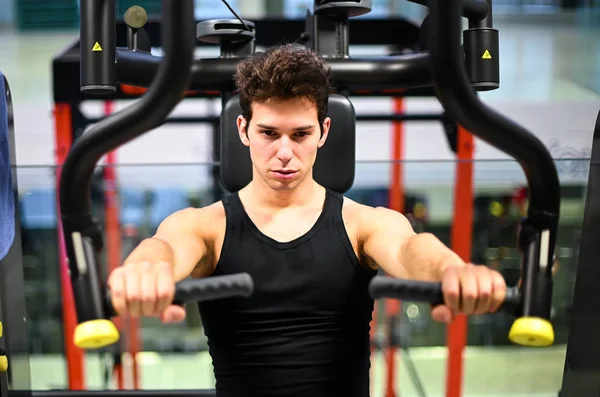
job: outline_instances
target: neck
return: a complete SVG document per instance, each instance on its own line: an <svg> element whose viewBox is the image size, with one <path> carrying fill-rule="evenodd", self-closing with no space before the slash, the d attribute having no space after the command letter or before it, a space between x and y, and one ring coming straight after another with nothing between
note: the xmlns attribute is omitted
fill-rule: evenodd
<svg viewBox="0 0 600 397"><path fill-rule="evenodd" d="M312 175L308 175L296 188L292 190L277 191L270 188L258 175L248 186L248 193L252 198L253 201L261 203L261 207L266 207L275 210L284 208L304 206L311 203L319 194L323 189L312 177Z"/></svg>

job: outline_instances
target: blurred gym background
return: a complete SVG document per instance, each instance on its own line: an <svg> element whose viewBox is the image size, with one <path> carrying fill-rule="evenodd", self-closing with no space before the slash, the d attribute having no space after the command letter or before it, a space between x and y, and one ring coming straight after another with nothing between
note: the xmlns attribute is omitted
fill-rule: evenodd
<svg viewBox="0 0 600 397"><path fill-rule="evenodd" d="M563 194L557 253L553 313L557 345L542 350L511 346L506 337L512 319L500 314L469 318L464 356L463 395L471 397L514 396L556 396L561 383L587 180L592 133L600 102L600 0L494 0L494 23L500 34L500 89L480 94L483 101L527 127L549 147L559 169ZM88 389L118 388L113 353L87 353L81 362L65 345L60 280L54 184L56 139L51 61L78 37L78 2L74 0L0 0L0 69L8 79L13 96L19 184L29 355L11 362L31 374L25 378L13 373L14 387L38 390L70 387L74 375ZM123 257L170 213L188 206L203 206L214 201L212 145L208 126L202 125L164 126L118 150L111 161L104 159L93 188L94 209L106 226L107 216L118 221L117 226L105 227L106 239L115 232L121 242L120 253ZM430 320L426 306L404 302L394 318L393 338L389 338L390 311L381 303L373 336L372 396L394 395L386 391L390 340L402 347L393 352L396 396L445 396L446 378L446 328ZM518 164L478 140L475 146L472 260L499 269L511 283L519 278L519 257L515 247L516 226L521 215L525 180ZM453 195L456 162L438 122L406 123L402 127L402 172L403 210L418 230L433 232L449 245L454 210ZM194 308L190 308L186 324L165 326L146 318L129 334L137 339L135 362L139 370L137 387L147 389L212 388L214 380L201 323ZM390 187L399 183L393 180L393 137L398 127L389 122L358 122L357 127L357 181L348 196L366 204L390 206ZM229 0L229 4L245 19L280 18L303 18L312 5L311 0ZM373 12L360 18L403 18L418 26L427 9L403 0L373 0ZM390 98L360 98L353 101L359 114L392 113L399 103ZM233 18L221 0L196 0L196 19ZM175 111L180 114L219 115L219 100L186 101ZM410 98L402 100L403 111L417 113L442 111L434 98ZM116 0L119 17L132 5L142 5L152 17L160 13L160 0ZM132 387L132 358L125 353L120 364L124 387ZM351 55L386 55L390 48L351 46ZM107 109L102 103L81 104L88 117L102 117ZM197 56L217 56L217 49L201 49ZM111 104L113 112L132 102L122 101ZM67 357L78 365L80 372L69 370ZM109 216L109 207L118 212Z"/></svg>

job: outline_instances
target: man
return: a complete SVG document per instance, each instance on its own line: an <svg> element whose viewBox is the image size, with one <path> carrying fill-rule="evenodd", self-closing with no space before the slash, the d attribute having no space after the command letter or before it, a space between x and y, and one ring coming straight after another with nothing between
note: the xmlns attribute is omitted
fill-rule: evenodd
<svg viewBox="0 0 600 397"><path fill-rule="evenodd" d="M249 148L253 166L253 179L245 188L219 202L200 209L189 208L175 213L163 221L154 237L144 240L109 278L113 302L118 313L133 316L159 316L165 322L178 322L184 320L184 309L170 304L176 282L185 278L248 272L254 280L255 290L253 297L206 302L199 305L214 367L217 396L361 396L369 396L369 331L373 302L368 293L368 283L379 268L396 277L442 282L446 304L432 309L433 319L450 323L456 313L479 314L495 311L503 301L505 290L504 279L498 273L485 267L467 264L430 233L415 234L405 216L392 210L361 205L321 186L312 178L312 170L319 148L326 144L331 121L326 115L330 88L329 73L322 59L312 52L283 45L241 61L235 76L243 112L237 119L240 140Z"/></svg>

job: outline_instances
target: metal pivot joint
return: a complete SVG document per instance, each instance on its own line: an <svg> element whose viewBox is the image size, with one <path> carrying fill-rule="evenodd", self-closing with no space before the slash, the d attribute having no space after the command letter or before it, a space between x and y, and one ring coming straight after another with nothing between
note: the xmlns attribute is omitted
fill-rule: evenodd
<svg viewBox="0 0 600 397"><path fill-rule="evenodd" d="M104 307L101 293L103 288L99 273L97 253L103 249L103 243L102 232L98 223L91 212L77 214L61 213L61 218L66 251L69 262L69 271L72 284L77 317L79 322L87 321L103 317Z"/></svg>
<svg viewBox="0 0 600 397"><path fill-rule="evenodd" d="M324 57L349 57L349 18L366 14L370 12L372 7L371 0L345 1L314 0L314 12L312 15L308 14L306 21L306 31L309 37L307 45Z"/></svg>
<svg viewBox="0 0 600 397"><path fill-rule="evenodd" d="M116 68L115 64L116 48L116 35L115 26L116 20L115 1L107 0L80 0L80 91L87 94L103 95L110 94L116 92Z"/></svg>
<svg viewBox="0 0 600 397"><path fill-rule="evenodd" d="M487 7L487 12L478 19L469 19L469 28L463 32L463 47L465 58L466 69L472 86L478 91L487 91L499 88L499 81L500 77L499 66L499 37L498 30L493 28L492 0L485 0Z"/></svg>
<svg viewBox="0 0 600 397"><path fill-rule="evenodd" d="M520 314L525 317L536 317L549 319L551 311L551 301L553 285L552 270L554 259L554 248L558 218L557 214L529 214L531 215L522 221L518 241L518 246L522 253L522 263L521 286L523 292L521 305L519 309Z"/></svg>
<svg viewBox="0 0 600 397"><path fill-rule="evenodd" d="M490 28L472 28L464 31L463 34L464 52L466 69L472 86L478 91L487 91L499 88L500 73L499 68L499 39L497 30Z"/></svg>
<svg viewBox="0 0 600 397"><path fill-rule="evenodd" d="M209 20L198 23L196 27L196 36L199 41L207 43L219 44L221 52L221 58L231 58L246 57L255 53L255 24L249 21L233 19L226 20Z"/></svg>

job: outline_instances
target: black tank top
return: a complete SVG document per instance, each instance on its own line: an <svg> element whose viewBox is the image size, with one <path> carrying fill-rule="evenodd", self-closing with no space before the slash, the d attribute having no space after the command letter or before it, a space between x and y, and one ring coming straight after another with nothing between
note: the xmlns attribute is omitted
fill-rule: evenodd
<svg viewBox="0 0 600 397"><path fill-rule="evenodd" d="M245 211L237 193L229 195L223 200L226 216L226 230L222 251L214 275L248 272L254 280L254 295L248 298L236 298L200 303L199 308L212 359L218 397L260 397L264 396L309 397L369 397L370 342L369 333L374 301L368 294L368 283L375 273L361 266L354 252L342 219L343 196L328 189L322 213L307 234L288 242L278 242L260 232Z"/></svg>

